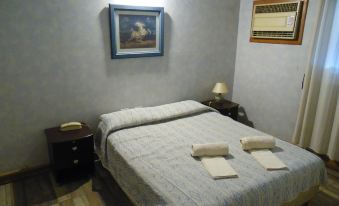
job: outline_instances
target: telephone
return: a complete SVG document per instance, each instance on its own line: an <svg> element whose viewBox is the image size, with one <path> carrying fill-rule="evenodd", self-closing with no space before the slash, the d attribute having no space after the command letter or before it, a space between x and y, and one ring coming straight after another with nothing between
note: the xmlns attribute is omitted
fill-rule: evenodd
<svg viewBox="0 0 339 206"><path fill-rule="evenodd" d="M69 123L64 123L60 125L60 131L66 131L77 130L82 128L82 124L79 122L67 122Z"/></svg>

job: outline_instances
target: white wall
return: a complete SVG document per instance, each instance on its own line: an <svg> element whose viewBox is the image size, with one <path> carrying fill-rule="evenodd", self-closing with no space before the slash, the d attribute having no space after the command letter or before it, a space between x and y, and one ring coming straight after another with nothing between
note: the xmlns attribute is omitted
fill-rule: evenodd
<svg viewBox="0 0 339 206"><path fill-rule="evenodd" d="M227 81L231 88L233 82L239 5L238 0L150 0L146 1L134 0L118 0L114 1L94 0L51 1L47 0L0 0L0 103L0 173L48 163L47 147L43 129L74 120L87 122L95 129L100 114L110 112L127 107L156 105L188 99L203 100L212 97L211 90L216 81ZM166 14L165 19L165 56L161 57L110 60L108 9L108 3L118 3L149 6L164 6Z"/></svg>
<svg viewBox="0 0 339 206"><path fill-rule="evenodd" d="M317 19L317 14L321 7L321 1L315 0L310 0L309 3L302 45L287 45L256 43L249 42L252 10L252 0L241 0L240 6L237 45L236 64L233 95L232 99L244 107L250 121L253 121L256 128L285 140L290 140L293 132L296 120L301 90L302 81L308 58L312 49L312 44L315 32Z"/></svg>

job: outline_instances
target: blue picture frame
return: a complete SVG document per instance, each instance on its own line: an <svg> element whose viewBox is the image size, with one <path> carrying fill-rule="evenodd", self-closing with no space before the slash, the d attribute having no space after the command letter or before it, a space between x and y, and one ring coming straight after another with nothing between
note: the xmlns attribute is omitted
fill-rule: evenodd
<svg viewBox="0 0 339 206"><path fill-rule="evenodd" d="M109 4L109 10L111 50L111 58L114 59L129 58L163 56L164 54L164 7L150 7L130 6Z"/></svg>

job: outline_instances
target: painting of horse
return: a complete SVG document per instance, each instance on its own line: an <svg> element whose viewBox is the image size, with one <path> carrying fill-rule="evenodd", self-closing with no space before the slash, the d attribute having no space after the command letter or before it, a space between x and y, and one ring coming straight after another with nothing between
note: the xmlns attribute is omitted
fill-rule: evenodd
<svg viewBox="0 0 339 206"><path fill-rule="evenodd" d="M109 4L109 16L111 44L111 58L114 59L128 58L145 57L149 57L164 56L164 17L165 15L163 7L149 7L139 6L119 5Z"/></svg>
<svg viewBox="0 0 339 206"><path fill-rule="evenodd" d="M140 15L119 15L119 25L120 47L122 49L147 48L156 48L156 16Z"/></svg>

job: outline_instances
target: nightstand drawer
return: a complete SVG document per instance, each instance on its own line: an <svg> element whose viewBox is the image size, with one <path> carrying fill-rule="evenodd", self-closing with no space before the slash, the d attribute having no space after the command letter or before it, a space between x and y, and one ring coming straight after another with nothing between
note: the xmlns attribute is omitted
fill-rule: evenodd
<svg viewBox="0 0 339 206"><path fill-rule="evenodd" d="M55 165L57 170L64 169L76 168L81 167L85 167L85 166L93 164L93 154L88 154L85 156L81 156L75 155L68 157L65 159L56 160Z"/></svg>
<svg viewBox="0 0 339 206"><path fill-rule="evenodd" d="M74 167L81 164L86 164L89 162L93 161L93 138L92 137L88 138L87 138L58 143L54 143L52 147L53 147L54 165L56 169Z"/></svg>
<svg viewBox="0 0 339 206"><path fill-rule="evenodd" d="M220 112L221 114L232 118L232 119L237 120L238 118L238 112L239 104L226 100L218 101L212 100L208 100L201 103L205 105L213 108Z"/></svg>
<svg viewBox="0 0 339 206"><path fill-rule="evenodd" d="M75 153L80 154L82 154L93 151L93 138L85 138L83 139L75 140L64 142L58 143L54 143L53 146L53 150L55 155L70 155Z"/></svg>
<svg viewBox="0 0 339 206"><path fill-rule="evenodd" d="M236 108L221 110L220 109L220 113L231 118L235 120L237 120L238 113L238 109L236 106Z"/></svg>

